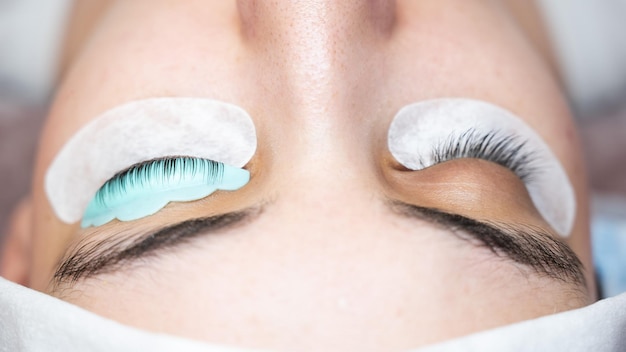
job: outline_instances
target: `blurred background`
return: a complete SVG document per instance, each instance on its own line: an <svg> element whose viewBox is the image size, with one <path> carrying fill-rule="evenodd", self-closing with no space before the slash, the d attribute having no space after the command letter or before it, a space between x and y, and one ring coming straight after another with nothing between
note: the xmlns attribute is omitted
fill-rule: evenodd
<svg viewBox="0 0 626 352"><path fill-rule="evenodd" d="M538 4L542 12L558 58L572 108L576 115L584 145L593 194L593 246L597 269L604 297L626 292L626 31L623 26L626 15L626 0L539 0ZM65 30L75 5L84 4L89 0L6 0L0 0L0 248L12 209L29 190L36 144L61 65Z"/></svg>

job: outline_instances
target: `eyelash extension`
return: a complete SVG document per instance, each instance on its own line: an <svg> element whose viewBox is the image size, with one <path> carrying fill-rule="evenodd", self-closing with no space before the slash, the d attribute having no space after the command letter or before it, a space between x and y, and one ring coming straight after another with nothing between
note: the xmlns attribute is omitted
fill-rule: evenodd
<svg viewBox="0 0 626 352"><path fill-rule="evenodd" d="M516 174L523 181L528 183L537 170L537 159L535 155L532 151L528 151L527 143L516 136L506 135L497 131L492 131L485 133L472 129L470 129L458 135L452 135L448 139L443 141L433 149L432 158L435 164L456 159L469 158L481 159L495 163L507 168Z"/></svg>
<svg viewBox="0 0 626 352"><path fill-rule="evenodd" d="M130 168L115 175L99 189L95 196L95 201L102 205L106 205L109 200L119 196L127 194L128 190L138 188L151 187L158 188L162 186L174 184L179 184L191 181L198 175L203 175L203 182L206 184L218 184L223 180L224 172L224 164L219 162L205 159L190 157L170 157L161 159L155 159L131 166Z"/></svg>

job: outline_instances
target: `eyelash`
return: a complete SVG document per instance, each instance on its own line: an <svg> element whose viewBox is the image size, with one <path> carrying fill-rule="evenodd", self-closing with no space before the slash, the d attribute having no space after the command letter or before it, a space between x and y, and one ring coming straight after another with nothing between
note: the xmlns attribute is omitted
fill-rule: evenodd
<svg viewBox="0 0 626 352"><path fill-rule="evenodd" d="M107 199L118 197L127 193L128 189L132 189L138 187L142 188L148 186L161 185L175 183L181 183L186 179L190 179L199 174L204 175L204 181L208 184L216 184L222 182L224 171L224 164L219 162L205 159L190 157L167 157L160 159L155 159L137 164L115 175L100 188L96 194L95 200L102 205L107 205Z"/></svg>
<svg viewBox="0 0 626 352"><path fill-rule="evenodd" d="M494 131L484 133L474 129L470 129L458 135L452 135L447 139L434 146L431 157L435 164L462 158L475 158L493 162L509 169L513 172L524 182L528 182L536 171L536 159L533 153L526 150L526 142L514 136L507 135ZM128 188L143 187L157 183L162 184L176 182L181 182L184 177L193 177L199 173L203 174L207 183L218 183L222 181L224 170L224 164L210 160L190 157L169 157L147 161L137 164L115 175L100 188L95 197L100 204L106 204L108 198L126 194ZM178 176L178 180L174 180L174 176ZM424 166L424 162L420 163Z"/></svg>
<svg viewBox="0 0 626 352"><path fill-rule="evenodd" d="M519 138L514 136L504 134L497 131L483 132L474 129L470 129L458 135L452 135L447 139L442 141L433 148L432 159L435 165L441 163L455 159L470 158L476 158L492 162L507 168L513 172L524 182L528 182L537 171L536 163L537 159L534 153L528 150L527 143Z"/></svg>

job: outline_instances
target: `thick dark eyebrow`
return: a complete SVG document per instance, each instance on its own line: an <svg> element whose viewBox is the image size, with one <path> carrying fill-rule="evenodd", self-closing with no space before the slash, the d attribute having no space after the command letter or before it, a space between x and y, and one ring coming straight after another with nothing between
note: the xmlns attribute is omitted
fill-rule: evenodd
<svg viewBox="0 0 626 352"><path fill-rule="evenodd" d="M193 239L202 236L220 233L256 219L263 210L263 206L256 206L235 212L231 212L213 216L188 220L162 228L129 241L128 237L135 237L134 233L117 239L109 238L92 243L94 241L86 241L72 248L66 253L58 266L52 279L51 285L53 289L57 287L62 283L73 283L79 280L100 274L112 272L126 264L158 255L162 250L188 243Z"/></svg>
<svg viewBox="0 0 626 352"><path fill-rule="evenodd" d="M432 208L422 207L394 200L389 200L388 205L393 212L402 216L427 222L439 227L450 231L459 237L474 244L488 248L496 255L527 266L539 274L568 283L587 286L583 272L583 264L573 251L567 244L540 228L522 224L513 224L497 222L486 222Z"/></svg>
<svg viewBox="0 0 626 352"><path fill-rule="evenodd" d="M541 229L526 225L485 222L432 208L422 207L390 199L387 203L393 212L402 216L427 222L450 231L459 237L474 244L486 247L495 254L531 268L540 274L566 282L586 286L582 263L568 245ZM263 206L257 206L240 211L180 222L147 234L129 242L128 239L109 239L100 241L95 244L87 242L72 249L66 254L55 272L51 283L53 288L62 283L71 283L100 274L112 272L131 262L157 255L164 249L184 244L202 235L216 234L246 223L256 218L262 212Z"/></svg>

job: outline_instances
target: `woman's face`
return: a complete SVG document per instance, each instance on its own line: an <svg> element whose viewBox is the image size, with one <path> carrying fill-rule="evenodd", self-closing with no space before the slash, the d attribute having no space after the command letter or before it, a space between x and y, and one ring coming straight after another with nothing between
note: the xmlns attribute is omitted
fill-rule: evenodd
<svg viewBox="0 0 626 352"><path fill-rule="evenodd" d="M447 162L421 171L409 171L398 166L387 146L387 134L394 115L406 104L444 97L461 97L482 100L514 112L542 137L562 164L573 185L577 202L576 221L566 242L589 269L587 199L583 169L573 123L557 83L544 58L505 3L481 1L237 1L171 1L135 0L116 2L109 7L69 71L56 97L41 143L34 184L34 221L30 285L105 316L137 327L220 343L259 348L338 350L410 348L501 325L582 306L592 299L575 266L559 272L559 260L574 264L565 245L536 210L521 180L511 171L488 161L464 159ZM104 111L124 103L152 97L201 97L232 103L246 109L255 124L258 143L255 155L246 167L251 173L250 183L239 191L216 193L200 201L169 204L155 215L131 222L114 221L100 227L83 229L60 221L55 214L43 188L46 171L61 148L76 132ZM530 236L536 248L552 249L546 258L524 246L510 251L481 242L481 233L472 233L439 211L510 227L540 229ZM209 217L223 225L205 226L184 239L162 243L147 250L124 251L133 240L187 220ZM82 271L76 281L67 276L52 277L60 262L83 257ZM537 261L521 261L519 250ZM89 271L90 266L103 264L98 270ZM591 287L590 272L584 272Z"/></svg>

